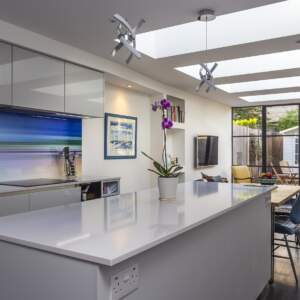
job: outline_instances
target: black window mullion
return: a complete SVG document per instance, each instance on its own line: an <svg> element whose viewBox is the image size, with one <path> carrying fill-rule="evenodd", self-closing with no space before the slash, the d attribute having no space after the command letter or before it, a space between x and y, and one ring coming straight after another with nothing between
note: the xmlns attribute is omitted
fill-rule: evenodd
<svg viewBox="0 0 300 300"><path fill-rule="evenodd" d="M300 110L300 103L298 106L298 135L299 133L298 140L298 183L300 186L300 164L299 159L300 151L299 153L300 137L300 118L299 114Z"/></svg>
<svg viewBox="0 0 300 300"><path fill-rule="evenodd" d="M267 166L267 149L266 145L267 141L266 135L267 137L267 117L266 110L267 110L266 106L263 106L262 109L262 172L266 172Z"/></svg>

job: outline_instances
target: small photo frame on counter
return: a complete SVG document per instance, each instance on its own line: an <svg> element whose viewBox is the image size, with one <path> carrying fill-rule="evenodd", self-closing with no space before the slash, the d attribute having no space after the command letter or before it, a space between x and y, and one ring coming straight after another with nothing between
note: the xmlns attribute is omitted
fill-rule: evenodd
<svg viewBox="0 0 300 300"><path fill-rule="evenodd" d="M105 113L104 153L104 159L135 159L137 156L137 117L127 116L109 113Z"/></svg>

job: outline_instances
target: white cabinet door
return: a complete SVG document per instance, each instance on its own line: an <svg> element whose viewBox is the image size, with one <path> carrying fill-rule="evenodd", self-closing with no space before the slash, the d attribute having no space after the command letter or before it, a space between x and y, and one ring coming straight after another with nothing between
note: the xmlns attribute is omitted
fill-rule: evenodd
<svg viewBox="0 0 300 300"><path fill-rule="evenodd" d="M27 194L22 194L18 195L6 196L0 197L0 216L5 216L24 212L29 211L29 195Z"/></svg>
<svg viewBox="0 0 300 300"><path fill-rule="evenodd" d="M34 109L39 109L49 111L64 112L64 62L52 58L38 53L13 46L13 105L16 106Z"/></svg>
<svg viewBox="0 0 300 300"><path fill-rule="evenodd" d="M0 104L12 105L11 92L11 76L12 72L11 57L11 46L7 44L0 42Z"/></svg>
<svg viewBox="0 0 300 300"><path fill-rule="evenodd" d="M67 204L72 203L80 202L81 200L81 188L79 187L73 187L71 188L53 190L34 192L33 191L30 195L30 210L35 210L53 207Z"/></svg>
<svg viewBox="0 0 300 300"><path fill-rule="evenodd" d="M96 71L76 65L68 63L66 63L65 68L65 112L68 113L84 115L98 117L103 117L104 111L104 78L101 72Z"/></svg>

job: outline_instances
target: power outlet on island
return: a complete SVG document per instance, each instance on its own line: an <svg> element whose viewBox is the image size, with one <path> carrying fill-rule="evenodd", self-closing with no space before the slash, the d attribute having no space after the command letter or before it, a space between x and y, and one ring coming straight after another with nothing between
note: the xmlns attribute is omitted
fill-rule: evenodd
<svg viewBox="0 0 300 300"><path fill-rule="evenodd" d="M111 300L118 300L123 298L127 295L131 293L139 287L139 274L138 265L136 264L134 265L133 265L127 269L120 272L111 277Z"/></svg>

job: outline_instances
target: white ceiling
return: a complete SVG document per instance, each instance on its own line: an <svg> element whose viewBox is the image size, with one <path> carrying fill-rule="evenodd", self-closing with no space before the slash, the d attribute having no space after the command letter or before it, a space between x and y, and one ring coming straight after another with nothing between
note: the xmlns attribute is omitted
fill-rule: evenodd
<svg viewBox="0 0 300 300"><path fill-rule="evenodd" d="M230 13L276 2L280 2L280 0L177 0L72 0L28 0L24 1L14 0L1 0L0 5L0 19L25 28L112 60L110 54L114 44L112 37L112 27L108 19L115 13L119 13L127 18L133 26L140 18L144 18L146 22L141 31L149 31L194 21L197 17L198 11L204 8L210 8L215 10L217 15L221 15ZM142 60L134 60L129 67L164 83L193 92L197 81L190 77L176 71L173 67L195 64L202 60L216 61L273 52L300 48L300 44L295 44L296 40L300 39L300 35L287 37L210 50L205 60L203 51L154 60L146 55ZM251 75L234 76L217 80L217 83L226 83L262 79L300 75L300 68L284 71L276 71ZM245 101L240 100L235 96L219 90L210 94L202 93L205 97L226 103L233 106L244 105ZM123 52L114 60L123 63L127 53Z"/></svg>

